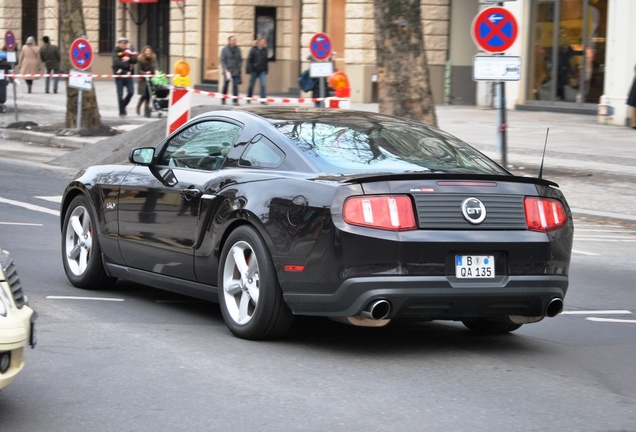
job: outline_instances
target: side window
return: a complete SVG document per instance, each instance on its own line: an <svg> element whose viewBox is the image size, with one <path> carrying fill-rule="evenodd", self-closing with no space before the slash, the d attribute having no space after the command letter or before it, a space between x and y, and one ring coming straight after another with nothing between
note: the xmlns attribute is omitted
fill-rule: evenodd
<svg viewBox="0 0 636 432"><path fill-rule="evenodd" d="M239 166L261 168L276 168L280 166L285 158L285 154L277 146L264 136L258 135L246 149L239 160Z"/></svg>
<svg viewBox="0 0 636 432"><path fill-rule="evenodd" d="M167 144L158 163L172 167L196 169L210 171L219 170L232 146L237 140L242 130L237 125L216 120L204 121L194 124L173 137Z"/></svg>

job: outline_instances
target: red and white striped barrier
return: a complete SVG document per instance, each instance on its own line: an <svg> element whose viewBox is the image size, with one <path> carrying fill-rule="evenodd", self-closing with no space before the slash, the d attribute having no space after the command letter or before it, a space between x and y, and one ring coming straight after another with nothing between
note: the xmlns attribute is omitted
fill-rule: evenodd
<svg viewBox="0 0 636 432"><path fill-rule="evenodd" d="M350 98L327 97L323 98L301 98L273 97L261 98L257 97L237 96L215 92L210 92L189 87L184 87L185 91L190 94L198 94L224 100L228 99L247 102L260 103L299 104L325 102L326 107L337 108L350 108ZM35 78L54 77L64 78L80 76L94 78L148 78L148 74L123 75L113 74L104 74L76 73L68 74L5 74L5 77L18 78ZM170 77L174 77L174 74L164 74L163 76Z"/></svg>
<svg viewBox="0 0 636 432"><path fill-rule="evenodd" d="M49 74L18 74L12 73L10 74L5 74L5 77L16 78L43 78L47 77L54 78L82 77L93 78L142 78L151 77L156 75L142 74L133 74L129 75L119 74L102 74L80 73L71 73ZM166 74L158 75L159 76L164 76L169 78L176 76L174 75Z"/></svg>
<svg viewBox="0 0 636 432"><path fill-rule="evenodd" d="M167 135L172 133L188 121L190 117L191 97L191 93L187 88L181 87L172 87L170 95L170 102L167 121Z"/></svg>

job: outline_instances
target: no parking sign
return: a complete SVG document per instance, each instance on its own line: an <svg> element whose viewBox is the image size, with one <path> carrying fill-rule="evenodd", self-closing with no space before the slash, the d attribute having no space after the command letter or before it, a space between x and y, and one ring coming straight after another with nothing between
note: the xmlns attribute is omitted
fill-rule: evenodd
<svg viewBox="0 0 636 432"><path fill-rule="evenodd" d="M92 62L93 57L93 53L91 45L86 39L82 38L77 38L72 44L70 50L70 58L72 65L76 68L81 70L85 70L89 68Z"/></svg>
<svg viewBox="0 0 636 432"><path fill-rule="evenodd" d="M505 51L513 45L516 39L518 32L518 25L516 19L508 10L501 7L488 7L480 12L475 18L472 25L472 37L478 47L487 52L494 53L500 53Z"/></svg>

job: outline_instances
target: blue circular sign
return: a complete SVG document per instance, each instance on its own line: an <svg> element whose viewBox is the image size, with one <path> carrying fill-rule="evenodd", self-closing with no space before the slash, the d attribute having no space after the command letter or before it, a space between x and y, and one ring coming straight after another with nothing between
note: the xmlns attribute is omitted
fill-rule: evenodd
<svg viewBox="0 0 636 432"><path fill-rule="evenodd" d="M330 37L325 33L316 33L312 38L309 45L310 51L313 58L318 61L322 61L326 60L331 56L332 48L332 43Z"/></svg>
<svg viewBox="0 0 636 432"><path fill-rule="evenodd" d="M13 51L16 47L16 42L15 35L11 30L7 30L9 31L6 31L4 40L7 51Z"/></svg>
<svg viewBox="0 0 636 432"><path fill-rule="evenodd" d="M508 10L501 7L490 7L481 11L474 19L472 29L472 35L475 42L482 50L492 53L500 53L505 51L513 45L516 39L518 32L518 27L516 19Z"/></svg>
<svg viewBox="0 0 636 432"><path fill-rule="evenodd" d="M70 50L70 59L73 66L78 69L83 70L89 68L92 62L93 57L93 53L91 45L87 40L82 38L77 38L72 44Z"/></svg>

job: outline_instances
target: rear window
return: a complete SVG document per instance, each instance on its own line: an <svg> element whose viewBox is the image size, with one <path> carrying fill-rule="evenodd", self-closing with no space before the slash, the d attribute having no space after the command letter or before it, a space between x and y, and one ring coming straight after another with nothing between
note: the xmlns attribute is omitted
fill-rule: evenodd
<svg viewBox="0 0 636 432"><path fill-rule="evenodd" d="M405 122L396 122L350 121L345 123L329 119L281 123L277 125L278 129L289 138L323 171L330 174L375 173L399 173L410 172L443 173L508 174L500 166L462 141L442 131L415 123Z"/></svg>

